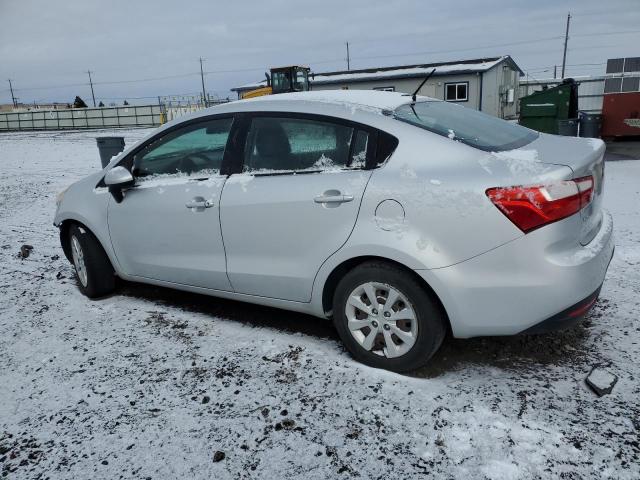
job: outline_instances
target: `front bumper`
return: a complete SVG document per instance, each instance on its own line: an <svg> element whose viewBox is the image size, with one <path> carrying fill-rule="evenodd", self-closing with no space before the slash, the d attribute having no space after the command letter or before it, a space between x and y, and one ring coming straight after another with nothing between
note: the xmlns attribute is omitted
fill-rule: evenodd
<svg viewBox="0 0 640 480"><path fill-rule="evenodd" d="M613 222L609 212L603 212L603 219L597 235L587 246L582 246L577 242L568 242L562 239L570 222L577 219L569 219L538 230L486 253L447 268L428 270L416 270L434 290L441 300L449 317L453 334L457 339L479 336L508 335L547 330L553 325L562 329L563 318L574 309L595 299L603 282L614 251Z"/></svg>

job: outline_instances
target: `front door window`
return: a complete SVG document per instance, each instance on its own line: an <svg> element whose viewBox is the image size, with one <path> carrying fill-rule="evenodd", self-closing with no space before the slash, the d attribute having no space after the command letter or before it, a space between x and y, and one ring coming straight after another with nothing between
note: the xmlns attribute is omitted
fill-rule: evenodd
<svg viewBox="0 0 640 480"><path fill-rule="evenodd" d="M232 122L232 117L205 121L190 125L169 133L137 154L134 159L134 173L136 177L146 177L156 175L183 175L187 176L196 175L200 176L219 174Z"/></svg>

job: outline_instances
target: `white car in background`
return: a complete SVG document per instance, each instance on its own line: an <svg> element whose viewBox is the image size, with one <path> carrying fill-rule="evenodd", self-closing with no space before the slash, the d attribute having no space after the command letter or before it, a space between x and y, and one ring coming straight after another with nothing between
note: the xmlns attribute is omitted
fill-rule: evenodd
<svg viewBox="0 0 640 480"><path fill-rule="evenodd" d="M390 92L325 91L277 95L219 105L163 126L142 141L120 154L102 171L80 181L60 195L55 219L65 254L75 266L80 289L89 297L101 297L114 291L115 277L234 299L332 318L348 351L362 363L396 371L412 370L426 363L438 349L447 331L459 338L547 331L567 326L583 316L595 302L613 252L612 219L601 207L604 173L602 141L544 135L451 103Z"/></svg>

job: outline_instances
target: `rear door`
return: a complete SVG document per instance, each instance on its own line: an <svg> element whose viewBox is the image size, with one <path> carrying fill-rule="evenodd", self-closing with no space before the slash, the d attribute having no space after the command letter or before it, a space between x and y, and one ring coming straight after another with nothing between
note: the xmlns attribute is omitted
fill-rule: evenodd
<svg viewBox="0 0 640 480"><path fill-rule="evenodd" d="M111 240L119 263L124 272L129 275L186 285L222 290L231 290L226 273L225 255L219 221L219 202L226 175L220 174L228 140L233 120L230 116L189 123L152 140L124 161L124 166L131 169L136 181L135 186L126 190L122 202L117 203L111 198L108 209L108 223Z"/></svg>
<svg viewBox="0 0 640 480"><path fill-rule="evenodd" d="M355 224L363 194L371 173L366 167L366 160L373 155L376 133L365 127L322 116L274 114L256 115L246 120L242 166L226 181L221 200L221 226L227 254L227 272L235 292L303 302L310 301L314 277L322 263L346 242Z"/></svg>

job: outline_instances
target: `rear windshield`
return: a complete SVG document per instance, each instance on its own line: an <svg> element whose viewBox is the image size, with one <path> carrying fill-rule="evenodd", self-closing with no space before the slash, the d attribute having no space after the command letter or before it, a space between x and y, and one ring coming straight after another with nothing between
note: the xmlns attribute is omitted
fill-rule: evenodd
<svg viewBox="0 0 640 480"><path fill-rule="evenodd" d="M508 122L472 109L442 101L424 101L405 105L396 108L394 115L396 119L406 122L440 135L448 137L484 151L503 151L521 147L535 140L539 136L536 132L516 124Z"/></svg>

